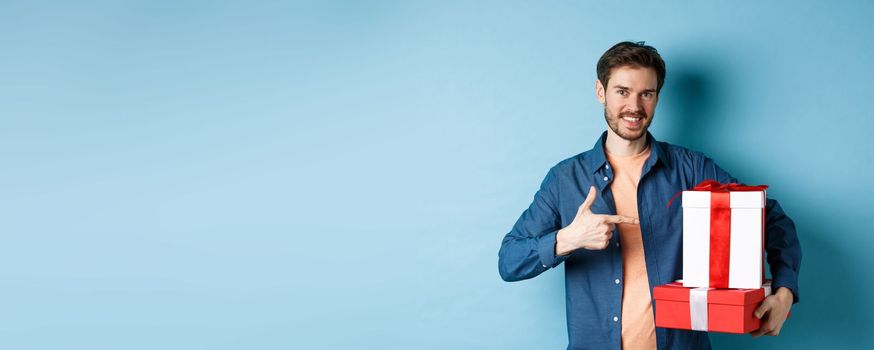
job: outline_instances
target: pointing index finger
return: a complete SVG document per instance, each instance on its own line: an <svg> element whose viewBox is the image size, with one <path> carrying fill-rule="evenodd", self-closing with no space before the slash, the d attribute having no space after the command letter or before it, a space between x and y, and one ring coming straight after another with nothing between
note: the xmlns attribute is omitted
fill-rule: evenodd
<svg viewBox="0 0 874 350"><path fill-rule="evenodd" d="M605 215L605 223L622 224L628 224L639 225L639 220L636 218L628 217L620 215Z"/></svg>

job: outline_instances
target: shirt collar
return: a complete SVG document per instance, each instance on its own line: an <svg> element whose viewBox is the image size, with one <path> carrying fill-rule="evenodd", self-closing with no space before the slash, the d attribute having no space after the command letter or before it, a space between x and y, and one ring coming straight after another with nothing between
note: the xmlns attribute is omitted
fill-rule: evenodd
<svg viewBox="0 0 874 350"><path fill-rule="evenodd" d="M647 139L652 151L644 166L644 174L658 162L660 162L669 167L670 167L670 159L668 156L663 144L659 142L653 137L651 133L647 131ZM593 174L594 173L600 170L606 163L606 158L604 149L604 145L606 141L607 131L604 131L592 149L589 159L589 168Z"/></svg>

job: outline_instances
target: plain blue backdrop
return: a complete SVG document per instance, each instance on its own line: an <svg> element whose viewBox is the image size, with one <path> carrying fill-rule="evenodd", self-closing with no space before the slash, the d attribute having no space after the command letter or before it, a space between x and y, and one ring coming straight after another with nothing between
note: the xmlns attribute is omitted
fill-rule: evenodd
<svg viewBox="0 0 874 350"><path fill-rule="evenodd" d="M0 6L0 322L0 349L558 349L567 346L562 267L523 282L503 283L497 273L497 252L502 238L528 204L550 166L591 147L606 125L594 94L595 62L608 47L621 40L643 40L659 49L667 63L667 78L651 130L657 138L705 152L745 183L765 184L796 222L804 253L800 284L802 299L778 338L755 339L741 335L713 335L715 348L862 348L874 346L871 330L874 231L872 165L874 28L870 1L746 1L446 1L424 2L350 1L97 1L63 2L1 1Z"/></svg>

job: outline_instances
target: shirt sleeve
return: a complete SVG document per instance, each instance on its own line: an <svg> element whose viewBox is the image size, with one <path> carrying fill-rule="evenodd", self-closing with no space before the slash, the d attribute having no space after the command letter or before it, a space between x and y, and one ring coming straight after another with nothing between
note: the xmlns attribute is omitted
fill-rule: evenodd
<svg viewBox="0 0 874 350"><path fill-rule="evenodd" d="M772 278L773 291L780 287L785 287L791 290L793 294L793 303L797 303L799 299L798 278L801 260L801 249L793 220L787 216L778 202L774 199L768 198L766 202L765 235L765 248ZM704 156L699 173L703 176L696 180L714 179L722 183L738 182L737 179L721 168L711 159Z"/></svg>
<svg viewBox="0 0 874 350"><path fill-rule="evenodd" d="M532 278L564 261L567 257L555 255L556 234L560 228L560 216L558 208L558 183L554 167L547 174L529 207L525 210L509 232L503 239L499 252L499 273L504 281L517 281Z"/></svg>

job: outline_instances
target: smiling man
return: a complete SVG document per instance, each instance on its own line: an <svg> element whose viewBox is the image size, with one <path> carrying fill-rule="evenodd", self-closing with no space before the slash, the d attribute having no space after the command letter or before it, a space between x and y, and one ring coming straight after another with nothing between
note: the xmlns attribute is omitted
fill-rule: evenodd
<svg viewBox="0 0 874 350"><path fill-rule="evenodd" d="M642 43L622 42L607 50L597 64L596 96L603 105L607 128L592 149L560 162L549 170L531 204L503 239L499 253L499 273L506 282L532 278L564 262L569 349L710 349L707 332L655 328L651 288L682 278L682 220L680 206L666 206L668 198L709 178L724 183L739 182L705 155L679 146L657 141L647 130L652 123L666 71L664 62L655 49ZM778 335L792 304L798 301L798 274L801 258L801 251L793 222L774 199L768 199L766 209L766 249L775 293L765 299L754 315L763 319L761 328L752 335Z"/></svg>

